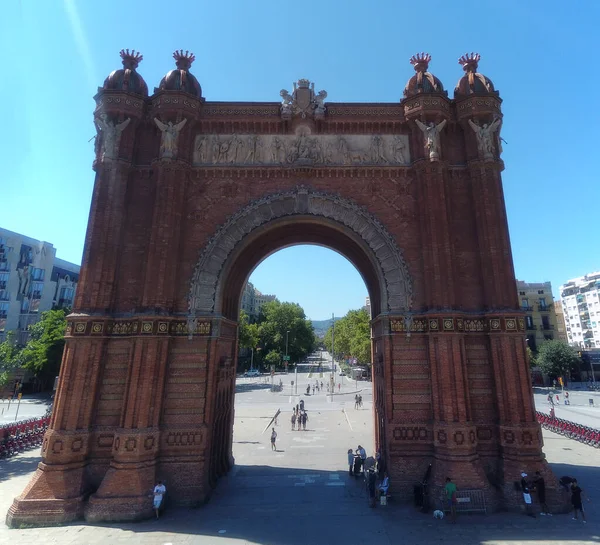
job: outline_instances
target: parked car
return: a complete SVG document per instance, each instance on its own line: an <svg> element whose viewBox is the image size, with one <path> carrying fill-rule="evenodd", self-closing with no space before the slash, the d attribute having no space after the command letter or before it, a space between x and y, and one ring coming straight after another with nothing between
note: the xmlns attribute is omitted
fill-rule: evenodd
<svg viewBox="0 0 600 545"><path fill-rule="evenodd" d="M260 372L256 369L253 369L246 371L243 376L246 377L256 377L260 376Z"/></svg>

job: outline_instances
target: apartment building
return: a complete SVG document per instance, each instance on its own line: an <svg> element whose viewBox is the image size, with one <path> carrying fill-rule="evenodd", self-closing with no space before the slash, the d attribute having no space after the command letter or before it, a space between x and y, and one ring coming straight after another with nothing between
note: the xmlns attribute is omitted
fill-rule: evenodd
<svg viewBox="0 0 600 545"><path fill-rule="evenodd" d="M39 320L42 312L54 308L71 307L73 302L80 271L80 266L57 258L54 246L47 242L36 240L8 230L0 228L0 341L4 340L8 331L16 331L18 344L25 344L28 339L30 326Z"/></svg>
<svg viewBox="0 0 600 545"><path fill-rule="evenodd" d="M517 280L517 288L519 296L520 307L526 314L525 318L526 324L526 333L528 346L532 351L536 352L544 341L558 338L557 333L557 320L554 308L551 282L535 283L530 283Z"/></svg>
<svg viewBox="0 0 600 545"><path fill-rule="evenodd" d="M570 344L582 349L600 348L600 271L573 279L562 285L560 289L567 336Z"/></svg>

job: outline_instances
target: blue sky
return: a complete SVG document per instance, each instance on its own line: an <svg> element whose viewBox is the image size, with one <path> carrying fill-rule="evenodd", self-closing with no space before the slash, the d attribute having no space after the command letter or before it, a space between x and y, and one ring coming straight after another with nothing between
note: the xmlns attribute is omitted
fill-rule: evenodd
<svg viewBox="0 0 600 545"><path fill-rule="evenodd" d="M430 68L451 92L462 73L457 58L468 50L481 53L480 70L493 80L504 101L504 186L517 277L529 281L551 280L555 291L567 279L600 269L598 205L600 198L597 164L600 117L595 95L600 88L597 33L600 3L591 1L571 4L554 1L437 1L322 1L274 2L180 0L175 2L105 0L101 2L24 0L3 3L0 25L0 103L4 105L0 135L0 226L54 243L60 258L80 262L93 182L93 95L111 70L120 67L119 49L139 49L145 57L139 68L151 91L173 64L171 53L178 48L193 50L197 59L191 71L199 78L206 100L277 101L282 88L290 89L294 80L306 76L328 92L328 101L398 101L413 70L407 59L416 52L427 51L434 57ZM320 319L362 305L366 291L355 270L337 254L302 248L273 255L259 266L252 277L259 289L302 304L311 318ZM289 264L308 263L306 269Z"/></svg>

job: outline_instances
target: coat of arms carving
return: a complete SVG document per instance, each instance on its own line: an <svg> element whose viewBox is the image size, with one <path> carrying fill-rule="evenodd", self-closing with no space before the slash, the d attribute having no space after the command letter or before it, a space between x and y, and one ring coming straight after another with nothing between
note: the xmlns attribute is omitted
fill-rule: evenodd
<svg viewBox="0 0 600 545"><path fill-rule="evenodd" d="M290 119L293 114L300 115L303 119L312 114L316 117L323 117L325 113L325 108L324 101L327 96L327 92L322 90L315 94L314 82L311 82L307 79L301 79L293 84L293 94L284 89L280 91L280 96L282 97L281 110L282 117Z"/></svg>

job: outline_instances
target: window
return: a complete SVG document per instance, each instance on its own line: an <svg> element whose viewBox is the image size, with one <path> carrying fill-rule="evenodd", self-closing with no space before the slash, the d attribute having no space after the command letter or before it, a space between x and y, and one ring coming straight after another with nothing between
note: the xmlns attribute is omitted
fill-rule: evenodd
<svg viewBox="0 0 600 545"><path fill-rule="evenodd" d="M41 297L44 285L43 282L38 281L34 281L33 283L32 281L31 293L31 297L34 299L41 299Z"/></svg>
<svg viewBox="0 0 600 545"><path fill-rule="evenodd" d="M541 297L540 296L539 301L540 310L546 310L547 306L546 303L546 299L545 297Z"/></svg>
<svg viewBox="0 0 600 545"><path fill-rule="evenodd" d="M62 287L60 291L58 305L61 306L70 306L72 302L74 294L74 288L70 287Z"/></svg>
<svg viewBox="0 0 600 545"><path fill-rule="evenodd" d="M538 294L544 294L544 290L538 290Z"/></svg>
<svg viewBox="0 0 600 545"><path fill-rule="evenodd" d="M0 272L0 289L6 289L9 278L9 273L7 272Z"/></svg>
<svg viewBox="0 0 600 545"><path fill-rule="evenodd" d="M528 298L522 298L521 302L521 306L524 308L528 308L529 307Z"/></svg>
<svg viewBox="0 0 600 545"><path fill-rule="evenodd" d="M9 265L7 261L5 260L0 260L0 271L8 271L9 269Z"/></svg>
<svg viewBox="0 0 600 545"><path fill-rule="evenodd" d="M544 330L546 330L550 329L549 319L548 316L544 315L543 317L542 315L542 326Z"/></svg>
<svg viewBox="0 0 600 545"><path fill-rule="evenodd" d="M526 323L527 329L532 329L534 328L532 316L526 316Z"/></svg>
<svg viewBox="0 0 600 545"><path fill-rule="evenodd" d="M29 311L29 299L23 299L22 303L21 304L21 312L25 312L24 313Z"/></svg>
<svg viewBox="0 0 600 545"><path fill-rule="evenodd" d="M8 311L9 307L9 303L5 302L0 302L0 318L7 318Z"/></svg>
<svg viewBox="0 0 600 545"><path fill-rule="evenodd" d="M45 274L45 270L44 269L36 268L31 268L31 276L32 280L43 281L44 279Z"/></svg>

